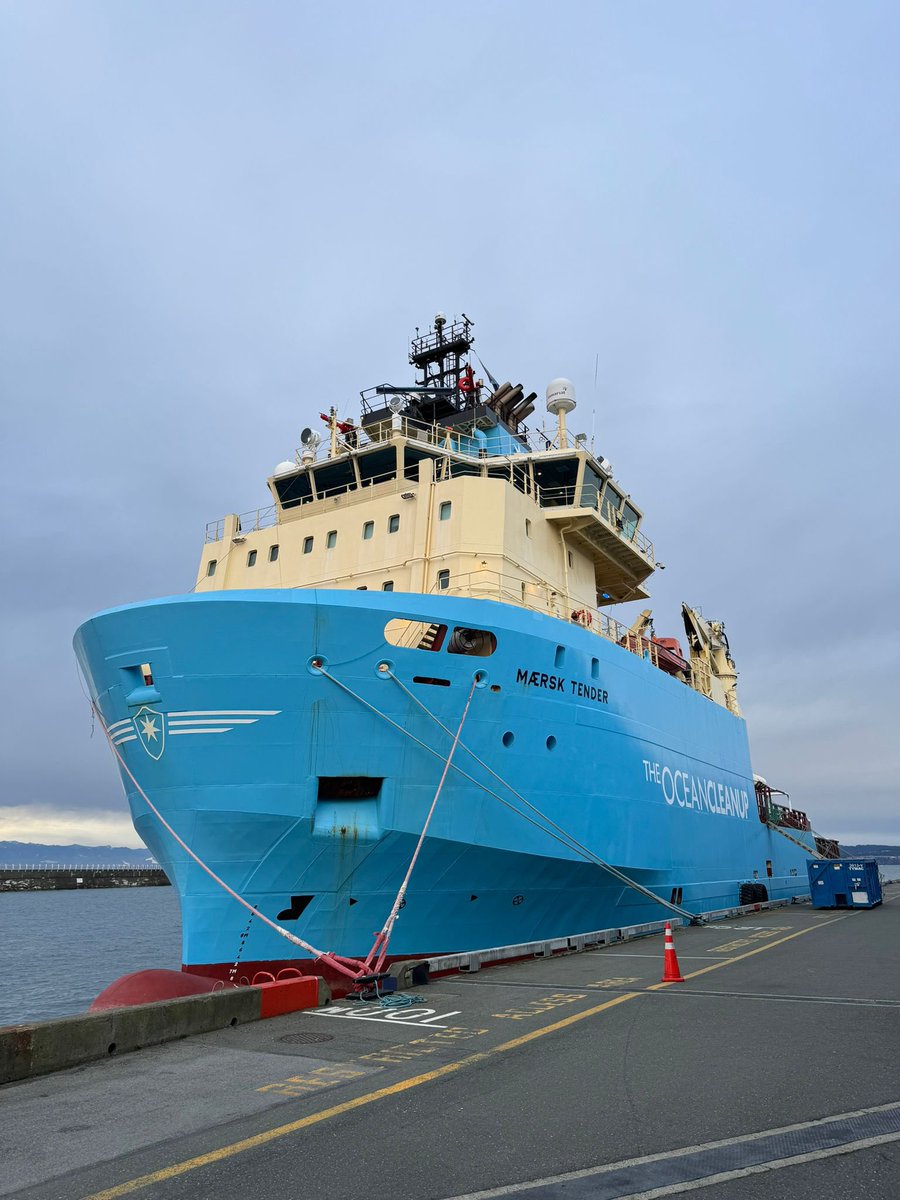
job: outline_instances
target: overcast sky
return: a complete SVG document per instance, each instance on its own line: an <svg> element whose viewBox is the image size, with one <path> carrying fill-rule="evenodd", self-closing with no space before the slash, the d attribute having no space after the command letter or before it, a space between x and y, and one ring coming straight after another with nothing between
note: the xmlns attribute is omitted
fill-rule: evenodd
<svg viewBox="0 0 900 1200"><path fill-rule="evenodd" d="M898 279L900 275L900 6L886 2L545 3L357 4L6 0L0 7L0 294L3 531L0 839L137 844L110 753L91 725L70 645L76 625L99 609L191 587L207 520L267 503L264 479L327 403L352 417L359 388L405 376L407 337L439 309L475 318L476 347L492 372L540 391L559 373L575 380L580 402L572 427L596 430L598 448L646 513L645 527L667 569L653 581L657 633L679 635L682 598L727 621L757 771L788 792L822 832L852 841L900 842L898 699Z"/></svg>

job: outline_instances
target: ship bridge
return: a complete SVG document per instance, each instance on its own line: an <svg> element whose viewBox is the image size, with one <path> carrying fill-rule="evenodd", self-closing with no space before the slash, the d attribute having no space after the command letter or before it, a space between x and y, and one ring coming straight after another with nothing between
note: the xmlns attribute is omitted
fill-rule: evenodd
<svg viewBox="0 0 900 1200"><path fill-rule="evenodd" d="M606 475L597 459L585 450L577 453L551 453L535 457L533 466L537 500L547 520L556 527L568 546L578 550L593 562L599 602L610 603L646 598L649 594L642 586L656 568L653 544L640 529L642 514Z"/></svg>

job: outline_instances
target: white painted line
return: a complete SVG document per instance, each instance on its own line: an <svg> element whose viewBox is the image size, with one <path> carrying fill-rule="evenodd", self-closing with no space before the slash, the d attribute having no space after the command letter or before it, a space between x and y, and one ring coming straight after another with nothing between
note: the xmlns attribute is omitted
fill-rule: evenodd
<svg viewBox="0 0 900 1200"><path fill-rule="evenodd" d="M131 718L126 718L108 726L107 727L107 731L111 734L125 726L131 726L132 722Z"/></svg>
<svg viewBox="0 0 900 1200"><path fill-rule="evenodd" d="M231 718L227 717L217 718L210 717L204 718L174 719L169 715L169 728L185 726L223 724L236 725L257 723L258 718Z"/></svg>
<svg viewBox="0 0 900 1200"><path fill-rule="evenodd" d="M214 734L228 732L231 726L223 726L225 727L207 728L175 729L169 729L170 736L176 736L194 734Z"/></svg>
<svg viewBox="0 0 900 1200"><path fill-rule="evenodd" d="M496 1197L515 1195L540 1187L596 1176L615 1171L725 1147L755 1142L767 1137L819 1127L826 1130L830 1124L876 1113L888 1112L900 1109L900 1101L887 1104L717 1141L699 1144L549 1177L453 1197L448 1200L492 1200ZM652 1200L750 1175L848 1153L900 1139L900 1130L890 1133L802 1154L645 1191L620 1194L616 1200Z"/></svg>
<svg viewBox="0 0 900 1200"><path fill-rule="evenodd" d="M118 746L133 740L137 740L137 735L132 733L132 734L122 737L121 736L113 739L116 746Z"/></svg>
<svg viewBox="0 0 900 1200"><path fill-rule="evenodd" d="M168 717L224 717L280 715L281 710L184 710L186 711L169 712Z"/></svg>

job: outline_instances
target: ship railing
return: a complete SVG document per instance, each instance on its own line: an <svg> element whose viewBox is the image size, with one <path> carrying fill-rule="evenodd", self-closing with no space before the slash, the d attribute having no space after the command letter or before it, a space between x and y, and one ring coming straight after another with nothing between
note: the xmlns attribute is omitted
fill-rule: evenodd
<svg viewBox="0 0 900 1200"><path fill-rule="evenodd" d="M568 620L648 661L655 667L659 668L659 649L652 639L637 634L601 609L579 604L566 595L563 589L541 579L528 579L484 569L470 573L451 577L449 588L436 584L430 589L432 593L462 596L475 599L490 599L536 611L564 620Z"/></svg>
<svg viewBox="0 0 900 1200"><path fill-rule="evenodd" d="M580 497L576 496L577 488L573 485L548 488L537 486L536 497L539 507L574 507L591 510L597 514L606 526L618 535L621 540L631 545L652 564L655 560L653 543L642 533L635 521L626 519L618 510L606 501L601 501L595 488L582 487Z"/></svg>
<svg viewBox="0 0 900 1200"><path fill-rule="evenodd" d="M238 533L246 533L274 526L277 520L275 505L248 511L238 515L236 528ZM227 518L223 517L217 520L211 521L206 524L205 542L209 543L223 540Z"/></svg>

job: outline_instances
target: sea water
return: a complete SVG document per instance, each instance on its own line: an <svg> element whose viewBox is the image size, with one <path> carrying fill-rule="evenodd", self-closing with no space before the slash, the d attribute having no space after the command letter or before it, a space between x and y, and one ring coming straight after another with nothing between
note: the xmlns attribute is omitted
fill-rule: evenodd
<svg viewBox="0 0 900 1200"><path fill-rule="evenodd" d="M177 890L168 886L0 893L0 1026L81 1013L106 986L125 973L148 967L181 969L181 926Z"/></svg>
<svg viewBox="0 0 900 1200"><path fill-rule="evenodd" d="M11 893L0 893L0 1026L81 1013L106 986L125 973L149 967L180 969L181 931L177 891L171 887L145 887ZM900 880L900 866L887 866L880 868L883 880Z"/></svg>

